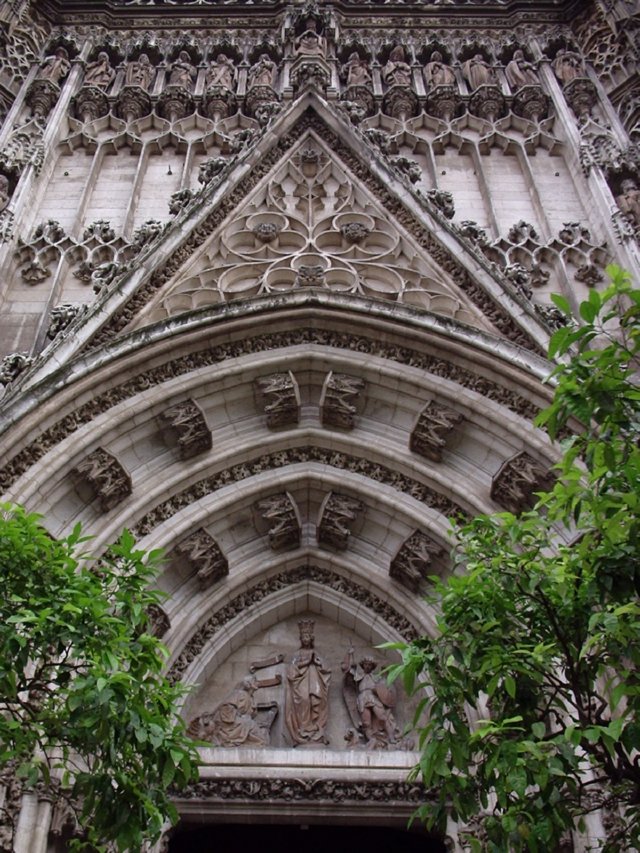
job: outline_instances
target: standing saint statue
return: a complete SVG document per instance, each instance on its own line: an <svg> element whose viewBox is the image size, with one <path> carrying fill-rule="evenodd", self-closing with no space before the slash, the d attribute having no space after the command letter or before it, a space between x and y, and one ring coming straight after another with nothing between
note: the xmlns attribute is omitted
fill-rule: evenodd
<svg viewBox="0 0 640 853"><path fill-rule="evenodd" d="M116 76L116 72L112 67L107 53L103 51L98 54L96 60L87 65L84 81L84 85L93 85L101 88L105 88L109 86Z"/></svg>
<svg viewBox="0 0 640 853"><path fill-rule="evenodd" d="M479 86L493 84L496 82L495 73L491 65L487 62L482 54L478 53L463 64L463 73L470 86L471 90L476 90Z"/></svg>
<svg viewBox="0 0 640 853"><path fill-rule="evenodd" d="M405 60L405 53L404 49L401 45L397 45L390 51L389 58L382 71L382 77L385 83L389 86L396 85L411 86L411 67Z"/></svg>
<svg viewBox="0 0 640 853"><path fill-rule="evenodd" d="M274 88L277 71L277 67L268 54L265 53L260 55L256 63L253 64L249 70L249 81L248 88L259 86L267 86Z"/></svg>
<svg viewBox="0 0 640 853"><path fill-rule="evenodd" d="M55 53L46 57L37 75L37 79L43 79L48 80L59 86L62 79L66 77L71 67L67 50L61 46L55 50Z"/></svg>
<svg viewBox="0 0 640 853"><path fill-rule="evenodd" d="M451 68L443 59L442 53L436 50L432 54L430 60L426 65L424 69L424 75L425 81L428 87L433 88L443 85L455 85L456 80L454 71Z"/></svg>
<svg viewBox="0 0 640 853"><path fill-rule="evenodd" d="M537 75L534 65L526 59L523 50L518 49L514 52L512 60L507 65L505 69L505 75L508 83L512 90L518 89L526 85L539 85L539 81Z"/></svg>
<svg viewBox="0 0 640 853"><path fill-rule="evenodd" d="M190 91L193 83L197 75L197 70L194 65L190 62L190 56L188 52L183 50L172 64L168 84L174 86L180 86Z"/></svg>
<svg viewBox="0 0 640 853"><path fill-rule="evenodd" d="M127 63L125 75L125 83L129 86L140 86L147 91L155 75L155 70L150 61L148 54L142 53L137 60L133 60Z"/></svg>
<svg viewBox="0 0 640 853"><path fill-rule="evenodd" d="M286 691L285 718L287 727L294 746L311 743L328 744L328 739L325 733L329 712L328 695L331 671L325 667L322 660L314 648L314 620L301 620L299 624L300 646L287 670L286 677Z"/></svg>
<svg viewBox="0 0 640 853"><path fill-rule="evenodd" d="M236 77L236 70L232 59L223 53L218 54L214 63L212 63L206 75L206 83L207 87L219 86L233 91Z"/></svg>
<svg viewBox="0 0 640 853"><path fill-rule="evenodd" d="M348 651L342 664L342 669L345 675L343 689L344 696L352 721L363 737L368 749L383 749L397 743L399 734L393 712L396 702L394 689L388 685L383 677L374 673L377 668L377 662L369 655L365 656L356 664L353 645Z"/></svg>
<svg viewBox="0 0 640 853"><path fill-rule="evenodd" d="M585 77L585 68L584 63L580 55L575 52L566 50L562 48L558 50L552 65L555 74L562 84L565 85L578 77Z"/></svg>
<svg viewBox="0 0 640 853"><path fill-rule="evenodd" d="M358 52L352 52L348 60L342 67L342 74L346 79L347 86L360 85L368 85L371 81L371 75L366 60L360 58Z"/></svg>
<svg viewBox="0 0 640 853"><path fill-rule="evenodd" d="M295 55L318 56L324 57L326 53L326 41L323 36L317 32L317 24L314 18L309 18L306 23L306 30L296 39L295 46Z"/></svg>

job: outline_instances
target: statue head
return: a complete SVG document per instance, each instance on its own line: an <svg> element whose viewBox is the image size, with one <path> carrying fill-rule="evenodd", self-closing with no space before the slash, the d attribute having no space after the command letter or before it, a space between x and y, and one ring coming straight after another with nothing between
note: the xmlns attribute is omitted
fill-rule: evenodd
<svg viewBox="0 0 640 853"><path fill-rule="evenodd" d="M441 62L443 61L443 57L440 51L436 50L432 53L431 57L431 61L434 62Z"/></svg>
<svg viewBox="0 0 640 853"><path fill-rule="evenodd" d="M97 59L98 61L104 63L109 63L109 58L108 54L104 51L102 51L98 54Z"/></svg>
<svg viewBox="0 0 640 853"><path fill-rule="evenodd" d="M365 673L369 673L373 671L377 667L377 663L374 658L369 655L365 655L359 662L360 666Z"/></svg>
<svg viewBox="0 0 640 853"><path fill-rule="evenodd" d="M183 62L189 62L190 60L190 55L184 50L179 53L178 59Z"/></svg>
<svg viewBox="0 0 640 853"><path fill-rule="evenodd" d="M621 186L621 192L625 193L639 190L638 189L637 181L633 178L627 178L622 181Z"/></svg>
<svg viewBox="0 0 640 853"><path fill-rule="evenodd" d="M149 56L145 53L143 53L139 56L138 61L139 63L145 65L149 65L150 63Z"/></svg>
<svg viewBox="0 0 640 853"><path fill-rule="evenodd" d="M314 644L314 628L315 624L314 620L300 620L298 623L301 647L306 648L313 648Z"/></svg>
<svg viewBox="0 0 640 853"><path fill-rule="evenodd" d="M354 51L349 57L349 62L360 62L360 57L358 53Z"/></svg>
<svg viewBox="0 0 640 853"><path fill-rule="evenodd" d="M225 54L221 53L216 57L216 63L219 64L226 64L227 62L227 58Z"/></svg>
<svg viewBox="0 0 640 853"><path fill-rule="evenodd" d="M389 61L402 62L405 60L405 56L404 49L402 45L396 45L391 51L389 55Z"/></svg>
<svg viewBox="0 0 640 853"><path fill-rule="evenodd" d="M513 56L513 60L524 60L525 58L524 53L522 49L518 49L514 52Z"/></svg>

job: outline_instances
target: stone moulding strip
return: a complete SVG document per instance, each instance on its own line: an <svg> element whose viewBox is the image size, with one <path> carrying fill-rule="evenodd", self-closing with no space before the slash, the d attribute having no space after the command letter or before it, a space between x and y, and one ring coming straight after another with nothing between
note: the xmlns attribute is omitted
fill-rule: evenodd
<svg viewBox="0 0 640 853"><path fill-rule="evenodd" d="M262 335L220 345L179 357L142 373L94 397L45 430L31 443L16 454L0 471L0 491L5 492L21 476L50 450L79 428L120 403L164 382L202 368L246 355L300 345L315 345L363 353L422 370L429 374L452 381L489 399L531 422L540 409L530 401L516 392L443 358L367 337L321 329L302 328L290 331Z"/></svg>
<svg viewBox="0 0 640 853"><path fill-rule="evenodd" d="M507 339L529 350L540 353L540 348L497 302L476 283L458 259L433 236L376 177L365 163L358 158L319 117L308 110L285 136L253 167L248 175L230 192L223 197L216 207L172 254L107 322L86 345L85 349L95 349L106 344L129 324L153 296L178 270L186 261L242 202L251 191L304 132L313 129L351 170L353 174L373 192L386 210L402 225L443 269L448 272L471 301ZM445 218L431 211L449 229ZM216 183L214 191L220 187Z"/></svg>
<svg viewBox="0 0 640 853"><path fill-rule="evenodd" d="M395 470L362 457L353 456L342 452L315 446L305 446L297 448L289 448L262 455L252 460L240 463L213 475L199 480L156 506L134 525L131 530L138 536L146 536L162 523L186 507L226 486L256 476L262 472L274 470L301 463L318 463L365 476L375 481L391 487L408 495L448 517L468 518L468 513L460 505L426 485Z"/></svg>
<svg viewBox="0 0 640 853"><path fill-rule="evenodd" d="M187 669L200 654L206 645L221 629L235 618L261 602L268 596L304 581L313 581L343 594L362 605L383 619L385 623L395 630L408 642L416 638L421 634L417 628L386 601L353 581L347 579L335 572L318 566L300 566L259 581L256 585L238 595L208 618L187 641L169 670L168 677L173 684L179 682Z"/></svg>
<svg viewBox="0 0 640 853"><path fill-rule="evenodd" d="M402 805L409 804L416 806L428 799L428 793L422 783L401 781L314 779L286 779L259 777L238 779L204 779L173 793L173 801L201 800L287 802L322 802L344 804L351 802L366 803L378 803Z"/></svg>

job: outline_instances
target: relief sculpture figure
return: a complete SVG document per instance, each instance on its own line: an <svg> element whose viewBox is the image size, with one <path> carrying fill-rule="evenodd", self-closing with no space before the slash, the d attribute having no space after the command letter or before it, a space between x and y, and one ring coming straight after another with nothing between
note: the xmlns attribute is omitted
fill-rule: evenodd
<svg viewBox="0 0 640 853"><path fill-rule="evenodd" d="M264 747L270 744L270 728L277 713L277 705L272 704L268 712L258 720L258 707L253 696L260 685L254 677L246 677L236 687L217 707L212 713L208 713L194 719L188 727L188 734L195 739L204 740L222 747L240 746L253 747Z"/></svg>
<svg viewBox="0 0 640 853"><path fill-rule="evenodd" d="M495 73L491 66L479 52L463 64L463 73L473 91L482 85L486 85L495 83Z"/></svg>
<svg viewBox="0 0 640 853"><path fill-rule="evenodd" d="M580 55L575 52L566 50L561 48L557 53L552 65L555 74L562 84L565 85L578 77L585 77L585 68L584 63Z"/></svg>
<svg viewBox="0 0 640 853"><path fill-rule="evenodd" d="M127 63L125 78L126 85L131 86L139 86L147 91L155 75L155 68L151 64L149 57L146 53L142 53L137 60L131 61Z"/></svg>
<svg viewBox="0 0 640 853"><path fill-rule="evenodd" d="M371 81L371 75L366 60L360 58L358 52L353 52L349 57L348 62L342 67L342 73L346 80L347 86L362 85L368 85Z"/></svg>
<svg viewBox="0 0 640 853"><path fill-rule="evenodd" d="M324 664L314 647L314 620L302 620L298 623L300 636L300 648L295 654L287 670L286 677L286 693L285 718L290 737L294 745L314 743L319 744L329 744L325 731L329 710L328 695L331 672Z"/></svg>
<svg viewBox="0 0 640 853"><path fill-rule="evenodd" d="M395 692L382 676L373 674L377 667L376 660L367 654L356 664L353 645L348 651L342 664L344 675L343 691L346 704L355 727L364 738L367 749L384 749L398 741L399 734L393 712L396 702Z"/></svg>
<svg viewBox="0 0 640 853"><path fill-rule="evenodd" d="M54 54L46 57L43 64L38 73L38 79L46 79L57 85L60 85L61 80L67 76L71 67L67 50L63 47L58 47Z"/></svg>
<svg viewBox="0 0 640 853"><path fill-rule="evenodd" d="M197 71L194 65L190 61L190 57L187 51L182 50L177 59L173 62L169 79L169 85L180 86L190 91L193 82L197 75Z"/></svg>
<svg viewBox="0 0 640 853"><path fill-rule="evenodd" d="M636 182L633 178L626 178L621 185L621 194L616 197L616 201L620 209L633 226L640 229L640 190Z"/></svg>
<svg viewBox="0 0 640 853"><path fill-rule="evenodd" d="M297 55L312 56L319 56L324 57L326 53L326 42L323 36L317 32L317 25L315 19L309 19L306 23L306 29L295 42L295 52Z"/></svg>

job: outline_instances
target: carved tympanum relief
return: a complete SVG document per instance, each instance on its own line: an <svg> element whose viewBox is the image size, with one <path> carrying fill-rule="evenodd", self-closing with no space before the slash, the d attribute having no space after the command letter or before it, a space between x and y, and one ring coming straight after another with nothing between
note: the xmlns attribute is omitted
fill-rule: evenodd
<svg viewBox="0 0 640 853"><path fill-rule="evenodd" d="M412 744L402 737L402 728L411 715L408 701L402 690L388 686L381 670L392 661L387 655L372 649L372 645L343 626L315 613L289 617L249 640L221 664L192 699L186 712L191 736L221 747L287 747L301 750L324 748L335 750L355 749L370 750L411 748Z"/></svg>

